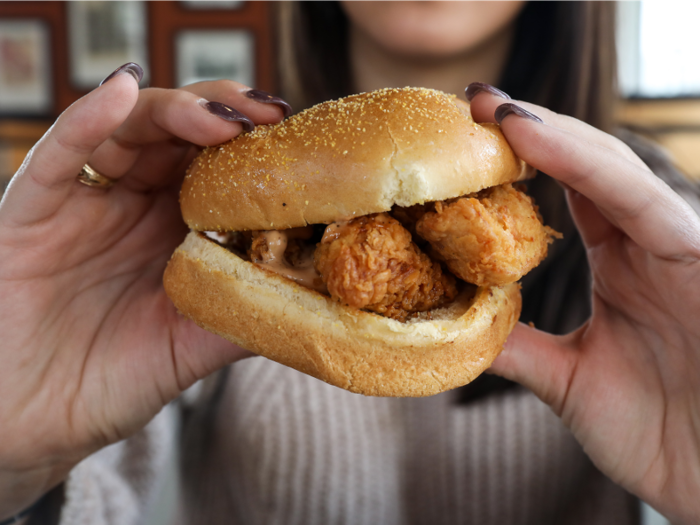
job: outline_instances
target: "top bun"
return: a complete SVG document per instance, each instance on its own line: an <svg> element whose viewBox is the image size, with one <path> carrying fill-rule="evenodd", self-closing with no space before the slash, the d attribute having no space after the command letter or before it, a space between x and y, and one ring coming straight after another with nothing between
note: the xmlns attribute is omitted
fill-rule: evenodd
<svg viewBox="0 0 700 525"><path fill-rule="evenodd" d="M461 196L492 186L524 179L530 175L530 168L515 156L496 124L475 124L468 104L439 91L417 88L403 88L374 91L316 105L278 124L261 126L222 145L206 148L190 166L181 191L181 206L184 219L191 229L202 231L229 231L282 229L335 221L390 210L393 205L405 206Z"/></svg>

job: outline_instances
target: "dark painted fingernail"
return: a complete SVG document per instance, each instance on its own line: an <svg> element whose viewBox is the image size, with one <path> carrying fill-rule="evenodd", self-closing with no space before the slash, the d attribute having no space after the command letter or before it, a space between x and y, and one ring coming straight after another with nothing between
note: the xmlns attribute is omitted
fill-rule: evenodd
<svg viewBox="0 0 700 525"><path fill-rule="evenodd" d="M500 125L505 117L511 114L514 114L520 117L535 121L539 123L543 123L542 119L536 115L513 103L506 103L497 107L494 114L495 119Z"/></svg>
<svg viewBox="0 0 700 525"><path fill-rule="evenodd" d="M465 90L465 94L468 101L471 101L478 93L482 92L486 92L491 94L505 99L510 100L511 98L508 94L495 87L485 83L479 82L472 82Z"/></svg>
<svg viewBox="0 0 700 525"><path fill-rule="evenodd" d="M289 117L293 112L291 105L281 98L264 91L256 89L252 89L245 92L245 96L257 102L265 104L272 104L276 105L282 109L285 118Z"/></svg>
<svg viewBox="0 0 700 525"><path fill-rule="evenodd" d="M123 65L118 68L104 79L100 84L100 86L113 78L118 75L122 73L128 73L139 83L143 77L144 72L141 66L134 62L130 62Z"/></svg>
<svg viewBox="0 0 700 525"><path fill-rule="evenodd" d="M208 101L204 99L201 99L197 102L210 113L224 120L231 122L238 122L242 124L244 131L250 132L254 130L255 125L251 119L242 113L235 109L222 103L213 101Z"/></svg>

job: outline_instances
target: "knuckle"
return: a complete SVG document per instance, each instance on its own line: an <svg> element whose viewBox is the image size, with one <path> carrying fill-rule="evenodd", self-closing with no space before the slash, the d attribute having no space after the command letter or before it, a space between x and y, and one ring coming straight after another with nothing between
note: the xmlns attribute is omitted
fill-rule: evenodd
<svg viewBox="0 0 700 525"><path fill-rule="evenodd" d="M214 93L230 93L234 91L236 92L249 89L249 87L241 83L228 79L221 79L219 80L203 81L187 85L180 88L176 91L181 91L193 93L202 96L211 95Z"/></svg>
<svg viewBox="0 0 700 525"><path fill-rule="evenodd" d="M242 89L248 89L248 87L243 84L233 80L227 79L221 79L223 80L214 81L214 85L218 88L220 88L226 91L230 91L233 90L238 91Z"/></svg>
<svg viewBox="0 0 700 525"><path fill-rule="evenodd" d="M60 148L69 152L70 153L80 155L85 155L91 153L101 142L83 144L80 140L75 140L64 137L61 133L56 133L54 139Z"/></svg>

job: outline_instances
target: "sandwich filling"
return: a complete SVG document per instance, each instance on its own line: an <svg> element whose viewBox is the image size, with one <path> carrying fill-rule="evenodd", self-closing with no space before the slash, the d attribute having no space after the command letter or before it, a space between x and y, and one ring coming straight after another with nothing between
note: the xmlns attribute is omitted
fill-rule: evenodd
<svg viewBox="0 0 700 525"><path fill-rule="evenodd" d="M390 212L373 214L331 224L279 230L209 234L220 244L254 263L352 307L366 310L404 322L417 314L448 305L467 283L478 286L495 286L516 282L545 258L548 244L561 235L544 225L532 199L508 183L459 198L405 208L396 206Z"/></svg>

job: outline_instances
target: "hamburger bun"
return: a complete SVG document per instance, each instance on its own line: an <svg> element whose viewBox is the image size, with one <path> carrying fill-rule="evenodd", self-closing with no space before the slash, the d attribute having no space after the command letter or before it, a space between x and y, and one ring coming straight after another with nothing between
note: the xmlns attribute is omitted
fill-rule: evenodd
<svg viewBox="0 0 700 525"><path fill-rule="evenodd" d="M300 285L227 250L201 232L210 231L281 230L313 224L326 224L390 210L394 205L405 206L453 198L529 177L533 171L515 156L496 124L476 124L469 113L469 105L441 92L424 89L386 89L321 104L274 125L262 126L223 145L208 148L192 162L181 189L181 208L186 223L193 230L172 257L164 276L165 289L179 311L206 329L252 351L344 389L365 395L411 397L431 395L469 383L492 363L519 317L521 303L518 283L489 287L466 287L452 303L402 322L341 304L330 297Z"/></svg>
<svg viewBox="0 0 700 525"><path fill-rule="evenodd" d="M191 166L181 189L181 206L184 220L193 231L277 230L314 224L325 224L368 214L389 211L393 205L404 206L447 199L473 193L485 188L528 178L533 174L532 169L516 157L497 124L475 124L471 116L469 105L453 96L429 89L405 88L375 91L320 104L296 115L277 125L261 126L224 144L204 150Z"/></svg>

